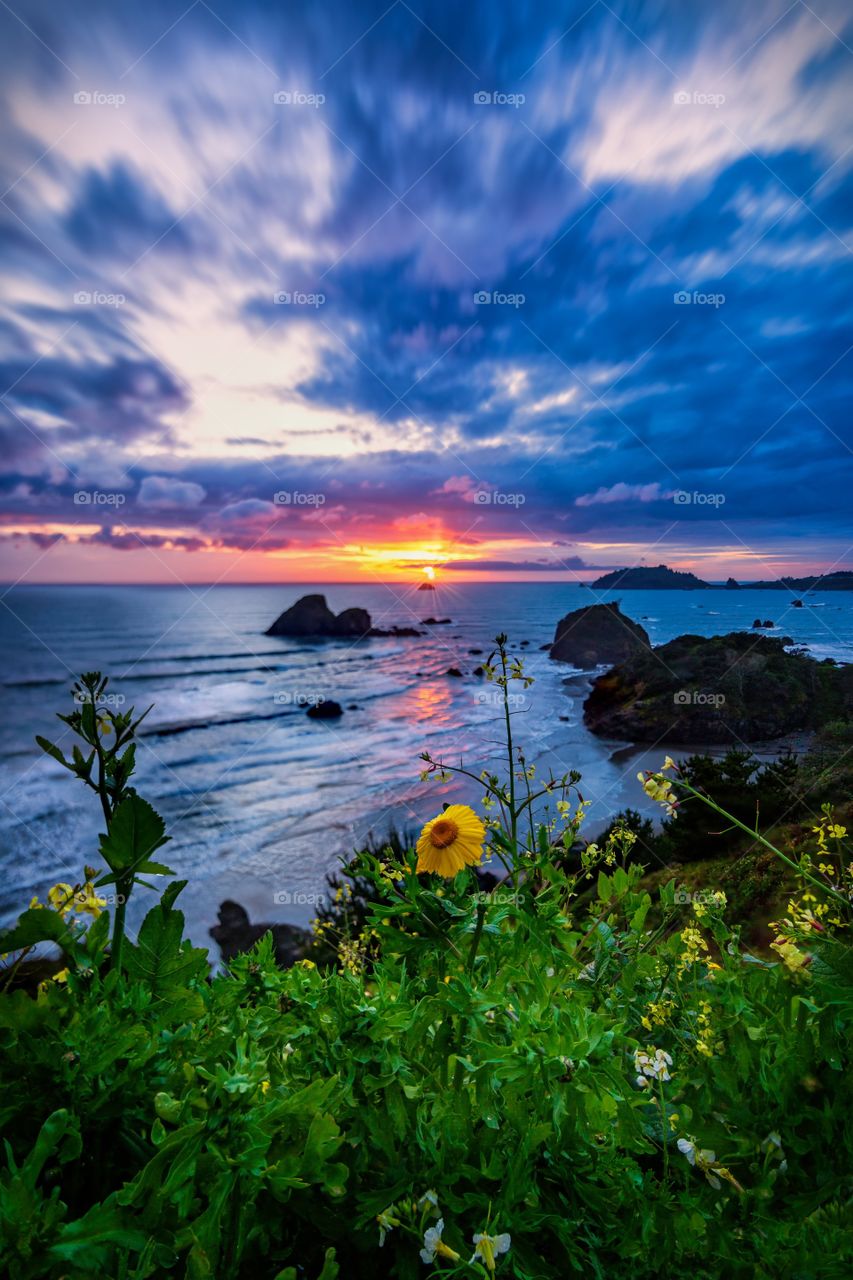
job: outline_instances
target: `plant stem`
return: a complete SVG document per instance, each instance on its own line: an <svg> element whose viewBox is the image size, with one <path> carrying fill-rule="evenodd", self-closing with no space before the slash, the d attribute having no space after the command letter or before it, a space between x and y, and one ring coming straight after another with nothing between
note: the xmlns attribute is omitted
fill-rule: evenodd
<svg viewBox="0 0 853 1280"><path fill-rule="evenodd" d="M810 874L782 852L756 830L749 827L724 809L709 797L696 790L688 783L676 780L685 790L742 830L756 839L797 874L822 891L828 893L846 906L848 902L846 898L831 887Z"/></svg>
<svg viewBox="0 0 853 1280"><path fill-rule="evenodd" d="M127 900L128 895L124 881L116 882L117 899L111 950L112 967L116 972L121 973L123 945L125 933L125 923Z"/></svg>
<svg viewBox="0 0 853 1280"><path fill-rule="evenodd" d="M476 957L483 930L484 922L487 908L485 902L479 902L477 908L477 918L467 964L467 970L470 976L473 973Z"/></svg>
<svg viewBox="0 0 853 1280"><path fill-rule="evenodd" d="M111 809L106 784L105 766L103 750L98 727L97 704L95 693L92 689L91 694L91 704L93 709L94 729L94 743L98 764L98 781L97 788L108 831L111 818Z"/></svg>
<svg viewBox="0 0 853 1280"><path fill-rule="evenodd" d="M518 816L516 811L514 761L511 717L508 699L508 686L506 652L504 643L500 641L499 648L502 672L502 685L504 712L506 728L510 799L510 820L513 863L513 887L517 892L518 886L518 874L517 861L518 855L517 828Z"/></svg>
<svg viewBox="0 0 853 1280"><path fill-rule="evenodd" d="M668 1124L664 1101L664 1097L663 1080L659 1078L660 1107L661 1115L662 1136L663 1150L663 1173L664 1185L666 1186L668 1182L669 1167L668 1140L667 1130Z"/></svg>

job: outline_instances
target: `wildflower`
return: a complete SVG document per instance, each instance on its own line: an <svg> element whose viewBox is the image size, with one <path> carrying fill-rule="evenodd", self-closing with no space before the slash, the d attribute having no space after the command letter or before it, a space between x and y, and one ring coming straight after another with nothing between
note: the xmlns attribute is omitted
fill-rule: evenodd
<svg viewBox="0 0 853 1280"><path fill-rule="evenodd" d="M260 1087L261 1093L265 1096L269 1092L271 1085L269 1079L265 1079L260 1082Z"/></svg>
<svg viewBox="0 0 853 1280"><path fill-rule="evenodd" d="M424 1245L420 1252L421 1260L426 1264L432 1264L437 1256L444 1257L458 1262L460 1255L444 1243L441 1239L445 1222L440 1218L435 1225L427 1228L424 1234Z"/></svg>
<svg viewBox="0 0 853 1280"><path fill-rule="evenodd" d="M376 1216L376 1220L379 1226L379 1246L383 1248L387 1234L400 1224L400 1220L393 1212L395 1206L390 1206L389 1208L381 1212Z"/></svg>
<svg viewBox="0 0 853 1280"><path fill-rule="evenodd" d="M673 1059L668 1053L660 1049L655 1049L654 1068L657 1078L664 1080L669 1080L671 1076L667 1068L673 1064Z"/></svg>
<svg viewBox="0 0 853 1280"><path fill-rule="evenodd" d="M500 1255L508 1252L511 1244L511 1237L507 1232L493 1237L485 1233L474 1233L473 1240L475 1249L468 1265L473 1263L479 1258L490 1272L495 1272L495 1259Z"/></svg>
<svg viewBox="0 0 853 1280"><path fill-rule="evenodd" d="M428 1205L437 1210L438 1202L437 1194L433 1189L429 1189L417 1200L417 1209L423 1209Z"/></svg>
<svg viewBox="0 0 853 1280"><path fill-rule="evenodd" d="M106 899L97 896L93 884L87 879L83 886L73 895L73 907L76 912L89 914L95 920L107 905Z"/></svg>
<svg viewBox="0 0 853 1280"><path fill-rule="evenodd" d="M48 892L48 901L52 909L64 917L71 911L72 907L73 890L71 886L65 883L57 883Z"/></svg>
<svg viewBox="0 0 853 1280"><path fill-rule="evenodd" d="M707 1000L700 1000L697 1016L697 1024L695 1048L698 1053L707 1058L713 1057L715 1053L723 1053L725 1047L722 1041L718 1039L712 1023L712 1006Z"/></svg>
<svg viewBox="0 0 853 1280"><path fill-rule="evenodd" d="M39 983L38 988L39 992L47 992L51 983L66 984L70 971L67 967L52 974L51 977Z"/></svg>
<svg viewBox="0 0 853 1280"><path fill-rule="evenodd" d="M715 1190L720 1190L722 1177L739 1191L743 1192L743 1187L726 1167L717 1162L714 1151L707 1149L699 1149L692 1138L682 1138L677 1141L677 1148L685 1155L689 1164L704 1173L706 1179Z"/></svg>
<svg viewBox="0 0 853 1280"><path fill-rule="evenodd" d="M358 975L364 971L366 956L366 950L360 938L358 939L342 939L337 946L338 956L343 971Z"/></svg>
<svg viewBox="0 0 853 1280"><path fill-rule="evenodd" d="M678 803L669 780L658 774L657 775L644 772L639 772L637 776L642 785L645 792L650 798L664 805L668 816L674 816Z"/></svg>
<svg viewBox="0 0 853 1280"><path fill-rule="evenodd" d="M687 926L681 932L680 937L683 947L683 952L679 964L678 973L682 974L690 965L705 958L703 953L707 953L708 945L699 930L693 926Z"/></svg>
<svg viewBox="0 0 853 1280"><path fill-rule="evenodd" d="M779 954L786 968L792 973L796 973L803 969L810 961L810 956L798 948L792 941L780 937L770 944L771 948Z"/></svg>
<svg viewBox="0 0 853 1280"><path fill-rule="evenodd" d="M485 829L481 820L468 805L451 805L442 814L426 823L417 842L417 872L434 872L450 879L467 866L479 864L482 858Z"/></svg>
<svg viewBox="0 0 853 1280"><path fill-rule="evenodd" d="M654 1026L665 1026L670 1019L674 1008L674 1003L672 999L666 998L657 1002L653 1001L649 1003L647 1013L641 1018L641 1022L646 1030L651 1031Z"/></svg>
<svg viewBox="0 0 853 1280"><path fill-rule="evenodd" d="M689 1164L703 1172L707 1180L714 1189L719 1190L721 1186L719 1178L711 1171L716 1164L716 1156L713 1150L698 1148L692 1139L680 1138L677 1142L677 1147L687 1159Z"/></svg>
<svg viewBox="0 0 853 1280"><path fill-rule="evenodd" d="M673 1065L673 1058L664 1050L651 1047L648 1052L640 1049L635 1050L634 1058L635 1068L638 1072L637 1083L643 1088L648 1087L649 1079L657 1079L665 1082L672 1078L668 1068Z"/></svg>

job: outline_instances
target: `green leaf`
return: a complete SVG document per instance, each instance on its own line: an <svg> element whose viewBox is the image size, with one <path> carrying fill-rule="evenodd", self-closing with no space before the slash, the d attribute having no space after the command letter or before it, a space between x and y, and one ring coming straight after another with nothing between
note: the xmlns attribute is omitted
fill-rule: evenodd
<svg viewBox="0 0 853 1280"><path fill-rule="evenodd" d="M324 1266L317 1280L338 1280L340 1269L336 1261L336 1251L333 1247L326 1250Z"/></svg>
<svg viewBox="0 0 853 1280"><path fill-rule="evenodd" d="M88 956L97 962L104 955L109 938L110 916L109 911L102 911L89 927L86 934L85 947Z"/></svg>
<svg viewBox="0 0 853 1280"><path fill-rule="evenodd" d="M84 756L79 747L75 744L72 748L73 771L80 777L87 780L90 776L95 756L95 751L90 752L88 756Z"/></svg>
<svg viewBox="0 0 853 1280"><path fill-rule="evenodd" d="M94 742L97 734L97 719L94 704L90 701L85 701L82 706L80 713L81 727L83 736L90 742Z"/></svg>
<svg viewBox="0 0 853 1280"><path fill-rule="evenodd" d="M11 1171L18 1175L21 1185L32 1191L35 1187L44 1165L57 1149L72 1121L69 1112L63 1108L52 1112L44 1121L33 1146L18 1170L12 1159L11 1148L7 1145L7 1154Z"/></svg>
<svg viewBox="0 0 853 1280"><path fill-rule="evenodd" d="M302 1171L305 1178L322 1178L322 1167L328 1158L336 1152L342 1141L339 1126L331 1114L318 1112L312 1117L304 1149Z"/></svg>
<svg viewBox="0 0 853 1280"><path fill-rule="evenodd" d="M168 911L172 909L177 898L182 891L187 886L188 881L184 880L176 880L164 890L160 902L161 909Z"/></svg>
<svg viewBox="0 0 853 1280"><path fill-rule="evenodd" d="M36 735L35 740L42 750L68 769L74 772L74 766L66 760L61 750L47 739L40 735Z"/></svg>
<svg viewBox="0 0 853 1280"><path fill-rule="evenodd" d="M100 836L100 852L114 872L133 872L150 858L151 854L171 838L165 835L165 824L160 816L149 803L131 791L122 800L113 814L108 833Z"/></svg>
<svg viewBox="0 0 853 1280"><path fill-rule="evenodd" d="M176 873L165 864L154 861L147 860L136 865L134 869L137 874L151 874L172 876Z"/></svg>
<svg viewBox="0 0 853 1280"><path fill-rule="evenodd" d="M22 914L14 927L0 934L0 954L17 951L44 942L56 942L64 951L70 951L76 942L75 936L60 915L49 907L30 908Z"/></svg>
<svg viewBox="0 0 853 1280"><path fill-rule="evenodd" d="M116 1245L133 1252L140 1252L147 1244L148 1232L133 1227L119 1208L112 1196L102 1203L96 1204L80 1219L63 1225L60 1229L56 1243L51 1246L50 1253L64 1262L71 1262L88 1270L95 1268L99 1269L106 1263L110 1253L109 1246Z"/></svg>
<svg viewBox="0 0 853 1280"><path fill-rule="evenodd" d="M125 944L124 967L129 979L142 981L155 997L166 999L186 989L189 982L207 977L208 959L206 950L192 947L191 942L183 940L184 918L182 912L172 909L171 903L187 882L178 882L167 890L160 902L148 912L140 928L136 946Z"/></svg>
<svg viewBox="0 0 853 1280"><path fill-rule="evenodd" d="M646 918L651 905L651 901L647 893L643 900L631 917L630 926L633 931L638 933L642 931L644 927Z"/></svg>

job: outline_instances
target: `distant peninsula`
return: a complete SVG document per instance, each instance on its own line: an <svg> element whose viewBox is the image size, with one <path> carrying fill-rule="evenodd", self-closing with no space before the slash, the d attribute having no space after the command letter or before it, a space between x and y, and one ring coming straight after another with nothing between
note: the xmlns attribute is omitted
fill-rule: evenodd
<svg viewBox="0 0 853 1280"><path fill-rule="evenodd" d="M594 590L633 589L655 590L738 589L786 590L798 594L814 591L839 590L853 590L853 571L834 571L827 574L796 578L792 577L739 583L730 577L725 584L706 582L690 572L674 570L662 564L654 567L642 566L614 570L600 577L590 584L581 584Z"/></svg>
<svg viewBox="0 0 853 1280"><path fill-rule="evenodd" d="M666 589L691 590L708 588L712 585L700 579L691 573L673 570L662 564L655 567L642 566L616 570L604 575L593 582L590 587L597 590L618 589Z"/></svg>
<svg viewBox="0 0 853 1280"><path fill-rule="evenodd" d="M820 575L796 578L786 577L776 580L751 582L745 585L752 589L787 589L798 594L813 591L842 590L853 590L853 571L835 571L824 575Z"/></svg>

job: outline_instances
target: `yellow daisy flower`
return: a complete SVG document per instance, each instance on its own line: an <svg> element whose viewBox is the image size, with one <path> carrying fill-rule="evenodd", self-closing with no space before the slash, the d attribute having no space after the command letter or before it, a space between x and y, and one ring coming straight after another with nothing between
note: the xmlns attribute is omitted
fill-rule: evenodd
<svg viewBox="0 0 853 1280"><path fill-rule="evenodd" d="M417 842L417 872L434 872L451 879L467 866L480 864L482 858L485 828L481 820L468 805L451 805L442 814L426 823Z"/></svg>

